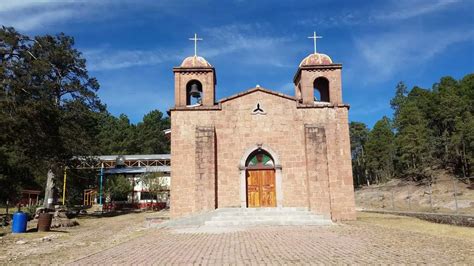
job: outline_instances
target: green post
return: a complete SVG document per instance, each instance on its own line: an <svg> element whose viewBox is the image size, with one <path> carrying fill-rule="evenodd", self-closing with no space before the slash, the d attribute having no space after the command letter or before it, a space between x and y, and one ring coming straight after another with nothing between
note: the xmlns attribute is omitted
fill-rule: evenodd
<svg viewBox="0 0 474 266"><path fill-rule="evenodd" d="M99 196L99 204L102 205L102 196L103 192L102 194L103 186L103 166L102 164L100 171L100 181Z"/></svg>

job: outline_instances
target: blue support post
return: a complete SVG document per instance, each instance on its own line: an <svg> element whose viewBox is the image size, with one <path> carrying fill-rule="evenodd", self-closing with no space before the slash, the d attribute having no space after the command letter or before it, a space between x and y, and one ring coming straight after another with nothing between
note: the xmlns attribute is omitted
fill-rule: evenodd
<svg viewBox="0 0 474 266"><path fill-rule="evenodd" d="M100 181L99 196L99 204L102 205L102 198L103 182L103 165L100 170Z"/></svg>

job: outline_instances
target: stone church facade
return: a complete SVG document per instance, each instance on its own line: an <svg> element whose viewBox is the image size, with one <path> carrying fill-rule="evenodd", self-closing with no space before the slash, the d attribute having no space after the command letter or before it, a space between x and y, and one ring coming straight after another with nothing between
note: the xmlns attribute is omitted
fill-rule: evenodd
<svg viewBox="0 0 474 266"><path fill-rule="evenodd" d="M170 109L171 125L171 216L175 218L206 212L219 208L304 207L315 213L322 214L335 221L355 219L355 208L350 149L348 117L349 106L342 101L341 73L342 65L333 63L327 55L315 53L305 58L299 66L294 77L295 95L290 96L257 86L233 96L216 101L215 97L216 75L215 69L202 57L194 56L186 58L180 66L173 69L175 81L175 106Z"/></svg>

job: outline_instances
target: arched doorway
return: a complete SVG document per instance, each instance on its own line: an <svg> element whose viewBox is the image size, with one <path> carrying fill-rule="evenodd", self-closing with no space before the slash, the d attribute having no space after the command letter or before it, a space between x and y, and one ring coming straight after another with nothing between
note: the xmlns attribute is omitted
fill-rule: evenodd
<svg viewBox="0 0 474 266"><path fill-rule="evenodd" d="M274 160L270 154L261 148L258 148L249 155L245 163L246 173L246 204L248 208L265 207L277 207L275 164Z"/></svg>

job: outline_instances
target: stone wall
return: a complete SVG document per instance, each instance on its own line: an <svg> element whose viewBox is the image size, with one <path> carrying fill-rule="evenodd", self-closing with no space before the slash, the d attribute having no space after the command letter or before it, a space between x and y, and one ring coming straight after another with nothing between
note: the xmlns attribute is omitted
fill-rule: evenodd
<svg viewBox="0 0 474 266"><path fill-rule="evenodd" d="M328 166L325 128L323 126L313 125L305 125L305 141L306 163L306 169L308 188L308 202L310 210L314 212L323 214L328 217L331 217L330 191Z"/></svg>
<svg viewBox="0 0 474 266"><path fill-rule="evenodd" d="M351 220L356 219L355 206L355 198L353 184L352 165L349 133L348 112L347 108L341 108L336 112L335 131L336 141L332 151L334 162L332 166L335 172L331 178L331 196L332 218L334 220Z"/></svg>
<svg viewBox="0 0 474 266"><path fill-rule="evenodd" d="M240 207L240 177L239 163L247 150L260 144L270 147L279 156L282 172L282 207L309 207L316 212L328 213L328 190L324 189L328 175L331 192L333 219L354 219L354 208L347 114L347 107L330 106L309 108L299 108L296 100L259 90L255 91L220 103L215 110L171 110L172 173L171 212L173 218L201 211L212 207L212 202L202 201L202 197L209 199L214 198L217 190L217 207ZM215 136L214 146L217 152L214 163L217 167L217 185L214 191L206 189L200 190L196 187L212 187L208 181L201 181L198 176L211 176L212 168L206 160L212 161L212 155L204 153L213 153L209 136L199 136L198 129L203 126L214 128ZM251 114L258 102L266 114ZM202 170L196 160L200 160L204 163ZM304 125L317 125L316 129L311 129ZM326 169L323 163L325 156L328 163ZM197 155L198 150L206 151ZM198 141L200 137L207 140ZM195 201L199 204L188 204Z"/></svg>
<svg viewBox="0 0 474 266"><path fill-rule="evenodd" d="M196 131L195 165L196 173L195 195L196 195L194 202L195 206L195 210L199 212L212 210L217 207L216 178L217 180L216 163L215 159L216 157L215 149L216 145L215 140L215 130L213 126L207 127L197 126Z"/></svg>

